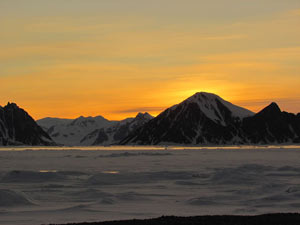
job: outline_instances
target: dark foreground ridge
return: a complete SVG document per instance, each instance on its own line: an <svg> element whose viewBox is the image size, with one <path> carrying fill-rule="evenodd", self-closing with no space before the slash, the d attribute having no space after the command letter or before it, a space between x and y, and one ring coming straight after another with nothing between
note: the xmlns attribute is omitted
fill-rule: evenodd
<svg viewBox="0 0 300 225"><path fill-rule="evenodd" d="M153 219L137 220L136 219L132 220L115 221L105 222L78 223L70 223L67 225L197 225L258 225L300 225L300 214L296 213L279 213L277 214L268 214L253 216L205 216L185 217L165 216Z"/></svg>
<svg viewBox="0 0 300 225"><path fill-rule="evenodd" d="M28 145L33 146L33 145L37 146L39 145L52 146L56 145L49 135L42 129L26 111L19 107L14 103L9 103L4 107L0 107L0 146L15 145Z"/></svg>

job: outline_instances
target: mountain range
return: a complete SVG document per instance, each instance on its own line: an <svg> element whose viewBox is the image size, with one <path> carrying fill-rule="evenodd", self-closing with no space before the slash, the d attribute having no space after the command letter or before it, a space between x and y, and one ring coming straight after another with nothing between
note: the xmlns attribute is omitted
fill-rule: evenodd
<svg viewBox="0 0 300 225"><path fill-rule="evenodd" d="M129 145L220 145L253 144L283 144L300 143L300 113L295 114L282 111L276 103L272 103L258 113L254 113L246 109L233 104L212 93L199 92L188 98L182 102L167 109L154 118L149 113L138 113L136 117L132 118L128 118L120 121L110 121L101 116L93 117L81 117L74 119L46 118L39 120L35 122L26 112L15 104L11 103L4 107L0 107L0 145L14 145L18 144L29 145L78 145L82 146L99 145L112 145L116 144Z"/></svg>
<svg viewBox="0 0 300 225"><path fill-rule="evenodd" d="M272 103L261 111L256 114L246 109L234 105L224 100L215 94L201 92L195 94L179 104L171 107L167 109L123 140L122 139L121 144L159 145L172 144L197 145L201 144L210 145L224 145L247 144L269 144L296 143L300 143L300 114L295 115L291 113L282 112L276 103Z"/></svg>
<svg viewBox="0 0 300 225"><path fill-rule="evenodd" d="M108 145L117 144L131 133L144 124L153 118L150 114L146 113L138 113L135 118L129 118L119 121L112 121L108 120L101 116L91 117L84 117L82 116L73 120L68 119L50 118L46 118L36 121L51 137L56 143L63 145L69 145L73 146L78 145L82 146L99 145Z"/></svg>

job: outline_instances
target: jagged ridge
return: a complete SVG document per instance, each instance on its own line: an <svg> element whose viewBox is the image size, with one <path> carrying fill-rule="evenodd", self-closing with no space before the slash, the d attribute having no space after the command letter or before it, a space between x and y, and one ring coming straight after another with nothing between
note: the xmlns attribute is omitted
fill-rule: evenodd
<svg viewBox="0 0 300 225"><path fill-rule="evenodd" d="M80 143L83 145L87 145L89 143L92 145L106 145L117 144L122 140L128 136L128 135L144 125L147 122L153 118L150 114L146 113L138 113L136 117L134 118L128 118L112 126L105 128L98 129L87 135L82 139Z"/></svg>
<svg viewBox="0 0 300 225"><path fill-rule="evenodd" d="M138 113L135 118L129 118L119 121L112 121L108 120L101 116L91 117L85 117L81 116L73 120L71 119L47 118L42 119L37 121L57 143L65 145L78 145L82 146L97 145L107 145L116 144L127 136L133 131L143 125L149 120L153 118L150 114L146 113Z"/></svg>
<svg viewBox="0 0 300 225"><path fill-rule="evenodd" d="M167 109L155 118L147 123L142 127L120 142L123 144L141 144L145 145L168 144L257 144L280 143L299 143L300 131L300 117L290 113L282 112L276 103L271 104L260 112L255 114L248 110L234 105L211 93L199 92L177 105L171 107Z"/></svg>

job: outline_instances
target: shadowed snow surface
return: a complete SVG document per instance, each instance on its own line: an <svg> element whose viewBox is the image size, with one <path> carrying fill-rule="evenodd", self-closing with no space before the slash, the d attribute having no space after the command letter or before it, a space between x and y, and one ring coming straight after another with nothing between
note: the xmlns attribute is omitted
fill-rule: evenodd
<svg viewBox="0 0 300 225"><path fill-rule="evenodd" d="M103 150L99 151L79 150L66 150L52 151L48 150L6 151L0 151L0 224L35 225L39 224L113 220L139 218L151 218L166 215L188 216L214 214L225 214L246 215L282 212L299 212L300 202L300 148L226 148L178 150L129 150Z"/></svg>

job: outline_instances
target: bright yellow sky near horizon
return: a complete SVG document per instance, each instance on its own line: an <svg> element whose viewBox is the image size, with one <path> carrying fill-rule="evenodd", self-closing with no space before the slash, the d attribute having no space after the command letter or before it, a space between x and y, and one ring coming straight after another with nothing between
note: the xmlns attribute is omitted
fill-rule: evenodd
<svg viewBox="0 0 300 225"><path fill-rule="evenodd" d="M5 105L8 101L15 102L36 119L47 117L75 118L81 115L86 116L102 115L108 119L121 119L146 111L154 115L200 91L212 92L233 103L256 112L275 100L283 110L296 113L300 111L300 0L294 0L185 0L155 0L151 1L137 0L29 0L25 1L11 0L0 0L0 105Z"/></svg>

